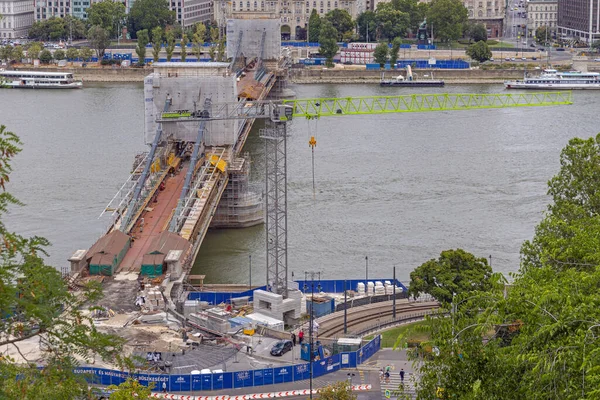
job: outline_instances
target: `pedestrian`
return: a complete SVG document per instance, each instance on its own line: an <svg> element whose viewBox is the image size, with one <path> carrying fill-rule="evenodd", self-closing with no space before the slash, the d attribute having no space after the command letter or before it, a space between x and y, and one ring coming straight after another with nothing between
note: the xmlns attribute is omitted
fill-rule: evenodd
<svg viewBox="0 0 600 400"><path fill-rule="evenodd" d="M387 371L385 373L385 383L389 383L390 381L390 373L391 372Z"/></svg>
<svg viewBox="0 0 600 400"><path fill-rule="evenodd" d="M379 373L380 384L382 381L383 383L384 377L384 372L382 368L380 368Z"/></svg>
<svg viewBox="0 0 600 400"><path fill-rule="evenodd" d="M162 386L163 392L163 393L167 393L167 387L166 382L163 382Z"/></svg>
<svg viewBox="0 0 600 400"><path fill-rule="evenodd" d="M302 344L303 343L304 333L302 330L298 333L298 338L299 344Z"/></svg>
<svg viewBox="0 0 600 400"><path fill-rule="evenodd" d="M296 335L292 332L291 337L291 341L292 339L293 346L296 346Z"/></svg>
<svg viewBox="0 0 600 400"><path fill-rule="evenodd" d="M403 383L405 374L405 372L402 368L399 373L402 384Z"/></svg>

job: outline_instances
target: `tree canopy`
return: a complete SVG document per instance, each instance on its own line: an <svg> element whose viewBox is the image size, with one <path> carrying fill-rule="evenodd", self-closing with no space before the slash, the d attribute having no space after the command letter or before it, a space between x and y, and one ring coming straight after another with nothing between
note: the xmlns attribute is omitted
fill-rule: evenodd
<svg viewBox="0 0 600 400"><path fill-rule="evenodd" d="M325 15L325 19L329 21L336 30L338 32L337 41L343 41L345 37L352 34L355 26L351 16L346 10L340 9L335 9L330 11Z"/></svg>
<svg viewBox="0 0 600 400"><path fill-rule="evenodd" d="M120 34L118 31L120 26L125 20L126 15L125 5L120 2L116 2L112 0L105 0L98 2L93 2L89 8L87 9L88 21L91 25L96 25L100 26L108 32L109 37L113 38Z"/></svg>
<svg viewBox="0 0 600 400"><path fill-rule="evenodd" d="M169 5L167 0L136 0L131 7L129 14L129 32L136 32L145 29L150 32L157 27L165 27L175 21L175 13L169 9Z"/></svg>
<svg viewBox="0 0 600 400"><path fill-rule="evenodd" d="M489 47L485 41L478 41L478 42L469 46L466 51L466 55L473 59L477 61L482 62L486 61L492 58L492 53Z"/></svg>
<svg viewBox="0 0 600 400"><path fill-rule="evenodd" d="M468 11L461 0L432 0L429 8L427 12L427 21L429 26L434 25L434 37L444 41L456 40L461 37L463 30L463 26L467 23L468 17Z"/></svg>
<svg viewBox="0 0 600 400"><path fill-rule="evenodd" d="M380 68L383 68L387 62L389 53L389 48L387 43L385 42L380 42L375 48L373 53L374 61L380 65Z"/></svg>
<svg viewBox="0 0 600 400"><path fill-rule="evenodd" d="M308 28L309 42L320 42L320 30L322 22L320 17L316 9L312 9L311 14L309 18Z"/></svg>
<svg viewBox="0 0 600 400"><path fill-rule="evenodd" d="M319 51L326 59L326 65L330 67L333 66L333 57L338 53L339 47L336 40L338 33L331 23L331 22L327 20L323 20L320 29L320 34L319 41L320 47Z"/></svg>
<svg viewBox="0 0 600 400"><path fill-rule="evenodd" d="M91 47L95 50L98 59L102 58L104 54L106 49L110 44L110 38L108 32L103 28L99 26L92 26L88 32L87 38Z"/></svg>
<svg viewBox="0 0 600 400"><path fill-rule="evenodd" d="M405 37L407 33L407 30L410 24L410 15L407 13L396 9L392 3L378 3L376 12L377 32L378 39L386 39L387 41L391 41L397 37Z"/></svg>
<svg viewBox="0 0 600 400"><path fill-rule="evenodd" d="M29 30L28 35L30 39L41 41L46 41L50 40L54 41L63 40L67 40L72 33L72 39L81 39L86 37L86 24L81 20L77 18L69 16L65 16L64 18L52 17L46 20L35 22Z"/></svg>
<svg viewBox="0 0 600 400"><path fill-rule="evenodd" d="M88 284L77 294L71 293L56 268L45 264L42 256L46 255L45 249L49 244L47 240L39 236L26 237L8 230L2 221L2 215L8 211L9 207L23 205L6 190L12 168L12 161L21 150L21 143L18 137L0 125L0 288L0 308L4 314L0 322L0 345L5 353L0 358L0 399L73 399L87 393L87 384L80 375L74 375L73 368L79 366L81 362L90 362L97 356L115 361L121 360L122 339L99 332L90 318L83 310L84 305L96 302L102 295L98 284ZM22 346L33 339L44 351L32 357ZM43 370L37 367L38 362L44 365Z"/></svg>
<svg viewBox="0 0 600 400"><path fill-rule="evenodd" d="M492 270L488 263L486 258L477 258L472 254L460 249L443 251L437 259L431 259L415 269L410 275L411 280L408 295L416 297L423 293L431 295L443 304L450 304L454 295L480 290L484 291L490 288L492 274Z"/></svg>

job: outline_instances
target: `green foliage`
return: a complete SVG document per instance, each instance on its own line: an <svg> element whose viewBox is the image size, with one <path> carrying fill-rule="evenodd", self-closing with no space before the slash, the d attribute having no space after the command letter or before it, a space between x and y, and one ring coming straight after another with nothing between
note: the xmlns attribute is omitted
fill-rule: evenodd
<svg viewBox="0 0 600 400"><path fill-rule="evenodd" d="M483 41L487 41L487 30L484 24L471 21L469 21L465 24L465 28L464 35L469 37L469 44L472 40L475 42Z"/></svg>
<svg viewBox="0 0 600 400"><path fill-rule="evenodd" d="M76 17L66 16L64 18L50 17L49 19L40 21L33 24L28 33L28 38L35 40L44 41L53 40L51 41L66 40L72 34L73 39L81 39L86 37L86 26L84 22Z"/></svg>
<svg viewBox="0 0 600 400"><path fill-rule="evenodd" d="M317 397L318 400L356 400L357 396L353 392L351 388L350 383L346 380L342 380L344 381L339 381L326 386L319 389Z"/></svg>
<svg viewBox="0 0 600 400"><path fill-rule="evenodd" d="M201 57L202 48L204 43L204 39L206 34L206 26L202 23L197 23L195 26L195 31L192 38L193 43L194 47L194 53L199 61Z"/></svg>
<svg viewBox="0 0 600 400"><path fill-rule="evenodd" d="M153 56L153 60L154 62L158 62L162 44L163 38L163 32L162 28L159 27L155 27L152 31L152 38Z"/></svg>
<svg viewBox="0 0 600 400"><path fill-rule="evenodd" d="M461 0L432 0L427 15L428 25L434 24L435 30L435 37L443 41L457 40L461 35L463 31L463 26L467 23L468 17L468 11Z"/></svg>
<svg viewBox="0 0 600 400"><path fill-rule="evenodd" d="M211 44L209 48L209 55L212 61L216 61L217 60L216 55L217 57L217 48L215 44L218 40L219 35L219 31L218 28L214 27L210 27L209 31L211 42Z"/></svg>
<svg viewBox="0 0 600 400"><path fill-rule="evenodd" d="M402 41L400 38L395 38L392 42L392 47L390 51L389 62L390 60L390 65L392 69L395 69L398 57L398 52L399 52Z"/></svg>
<svg viewBox="0 0 600 400"><path fill-rule="evenodd" d="M92 2L90 6L87 10L87 19L89 24L100 26L107 31L110 38L115 37L121 33L118 31L120 24L122 24L126 17L125 7L123 3L110 0L103 0L99 2Z"/></svg>
<svg viewBox="0 0 600 400"><path fill-rule="evenodd" d="M535 34L535 38L538 43L544 43L550 38L551 40L551 35L547 27L545 26L541 26L536 29Z"/></svg>
<svg viewBox="0 0 600 400"><path fill-rule="evenodd" d="M397 37L401 37L406 36L407 30L410 24L410 15L407 13L396 9L392 3L382 3L377 4L376 19L378 30L378 34L380 39L384 38L390 41Z"/></svg>
<svg viewBox="0 0 600 400"><path fill-rule="evenodd" d="M92 26L88 32L87 38L90 45L95 51L98 59L102 58L104 54L106 49L110 44L110 38L108 32L100 26Z"/></svg>
<svg viewBox="0 0 600 400"><path fill-rule="evenodd" d="M492 270L488 263L486 258L477 258L472 254L460 249L443 251L438 259L431 259L415 269L410 275L411 280L408 295L416 297L423 293L431 295L441 303L446 305L452 302L453 295L467 293L474 291L487 291L491 286Z"/></svg>
<svg viewBox="0 0 600 400"><path fill-rule="evenodd" d="M18 45L13 48L11 52L11 60L15 61L16 62L21 62L21 61L24 57L24 51L22 46Z"/></svg>
<svg viewBox="0 0 600 400"><path fill-rule="evenodd" d="M0 60L2 61L9 62L12 56L12 52L13 50L12 46L8 45L7 45L3 47L0 47Z"/></svg>
<svg viewBox="0 0 600 400"><path fill-rule="evenodd" d="M345 10L336 8L325 15L324 19L328 20L338 32L337 41L342 41L345 35L349 34L351 35L354 29L355 25L350 14Z"/></svg>
<svg viewBox="0 0 600 400"><path fill-rule="evenodd" d="M145 386L141 384L136 380L129 377L125 382L117 386L116 385L112 385L107 388L110 390L114 390L114 392L110 395L109 400L129 400L146 399L152 394L152 390L155 386L155 382L150 382L149 386Z"/></svg>
<svg viewBox="0 0 600 400"><path fill-rule="evenodd" d="M70 60L74 60L78 58L80 54L80 53L78 49L74 47L69 47L66 52L66 58Z"/></svg>
<svg viewBox="0 0 600 400"><path fill-rule="evenodd" d="M488 46L486 42L480 41L468 47L466 51L466 55L472 59L477 61L482 62L486 61L492 58L492 53Z"/></svg>
<svg viewBox="0 0 600 400"><path fill-rule="evenodd" d="M64 60L66 57L65 51L61 49L59 49L55 51L53 55L54 59L58 61L59 60Z"/></svg>
<svg viewBox="0 0 600 400"><path fill-rule="evenodd" d="M44 64L48 64L53 60L53 56L51 52L47 49L43 49L45 50L42 50L39 56L40 62Z"/></svg>
<svg viewBox="0 0 600 400"><path fill-rule="evenodd" d="M327 20L323 20L320 29L320 34L319 41L320 47L319 51L326 59L326 64L329 68L333 66L333 58L337 53L339 49L338 45L336 40L338 33L331 23Z"/></svg>
<svg viewBox="0 0 600 400"><path fill-rule="evenodd" d="M87 383L72 371L81 362L91 362L97 355L105 359L119 361L123 340L97 331L94 324L83 310L85 305L98 301L102 295L98 284L87 285L78 294L70 293L57 269L44 264L45 249L49 244L45 238L35 236L28 238L7 230L0 217L0 307L4 314L0 322L0 345L3 349L3 355L0 359L0 399L73 399L87 392ZM21 142L15 134L6 130L5 126L0 126L0 216L8 211L9 206L22 205L19 201L7 192L6 188L12 168L12 160L21 150ZM39 355L32 355L23 349L23 343L35 341L45 351ZM37 369L37 364L45 365L43 370Z"/></svg>
<svg viewBox="0 0 600 400"><path fill-rule="evenodd" d="M167 61L170 62L174 51L176 42L175 39L174 35L172 31L168 31L166 34L166 46L165 48L167 57Z"/></svg>
<svg viewBox="0 0 600 400"><path fill-rule="evenodd" d="M149 37L148 30L144 29L137 32L137 38L136 53L138 56L138 65L142 66L145 64L146 50L146 46L149 42Z"/></svg>
<svg viewBox="0 0 600 400"><path fill-rule="evenodd" d="M312 9L311 14L309 18L308 28L309 42L320 42L320 31L322 23L321 19L316 9Z"/></svg>
<svg viewBox="0 0 600 400"><path fill-rule="evenodd" d="M189 42L187 35L183 35L183 36L180 42L180 46L181 50L180 49L181 61L184 62L185 62L187 57L187 45Z"/></svg>
<svg viewBox="0 0 600 400"><path fill-rule="evenodd" d="M380 65L380 68L383 68L388 60L389 50L388 44L385 42L381 42L375 47L373 57L374 55L374 61Z"/></svg>
<svg viewBox="0 0 600 400"><path fill-rule="evenodd" d="M368 30L368 36L370 41L376 39L377 26L376 15L374 11L367 10L359 15L357 19L359 38L360 41L367 41L367 28Z"/></svg>
<svg viewBox="0 0 600 400"><path fill-rule="evenodd" d="M93 54L93 50L87 47L82 47L79 51L80 56L84 61L88 61L92 58Z"/></svg>
<svg viewBox="0 0 600 400"><path fill-rule="evenodd" d="M423 3L418 0L393 0L391 2L396 10L400 11L409 15L409 29L416 33L419 26L425 18L428 8L428 3Z"/></svg>
<svg viewBox="0 0 600 400"><path fill-rule="evenodd" d="M226 38L224 37L218 41L217 48L217 61L226 61L225 57L226 45Z"/></svg>
<svg viewBox="0 0 600 400"><path fill-rule="evenodd" d="M175 20L175 12L169 10L169 4L167 0L136 0L131 7L129 14L129 32L135 32L146 29L150 32L157 27L166 28L167 25L172 24Z"/></svg>
<svg viewBox="0 0 600 400"><path fill-rule="evenodd" d="M32 59L36 59L38 58L41 51L42 51L43 47L40 43L34 42L35 43L31 43L27 49L27 56Z"/></svg>

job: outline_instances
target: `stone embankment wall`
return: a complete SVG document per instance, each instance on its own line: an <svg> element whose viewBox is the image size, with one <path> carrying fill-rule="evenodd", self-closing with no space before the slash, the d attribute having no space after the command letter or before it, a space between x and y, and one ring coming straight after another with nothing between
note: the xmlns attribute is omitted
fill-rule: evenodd
<svg viewBox="0 0 600 400"><path fill-rule="evenodd" d="M84 82L143 82L145 76L149 75L153 70L150 68L113 68L108 67L104 68L72 68L76 79L83 79Z"/></svg>
<svg viewBox="0 0 600 400"><path fill-rule="evenodd" d="M292 69L290 76L292 82L297 83L378 83L382 75L380 71L352 70L341 69L303 68L301 69ZM515 69L510 70L433 70L433 78L443 80L447 83L464 84L501 83L507 80L518 79L523 78L523 70ZM430 79L432 70L413 70L420 79ZM385 71L386 78L391 79L401 73L401 71ZM428 74L428 78L423 76Z"/></svg>

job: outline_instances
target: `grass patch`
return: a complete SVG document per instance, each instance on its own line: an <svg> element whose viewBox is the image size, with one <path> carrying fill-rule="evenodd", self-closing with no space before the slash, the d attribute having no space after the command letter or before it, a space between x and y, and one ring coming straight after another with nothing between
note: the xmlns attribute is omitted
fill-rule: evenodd
<svg viewBox="0 0 600 400"><path fill-rule="evenodd" d="M392 328L388 330L381 332L382 337L381 348L392 348L394 345L398 336L405 333L407 330L412 329L416 326L423 325L427 323L426 321L420 321L404 325L397 327ZM419 332L414 332L407 336L405 342L420 342L424 341L429 340L429 336L427 333ZM365 340L369 340L373 339L374 335L371 335L364 338Z"/></svg>

